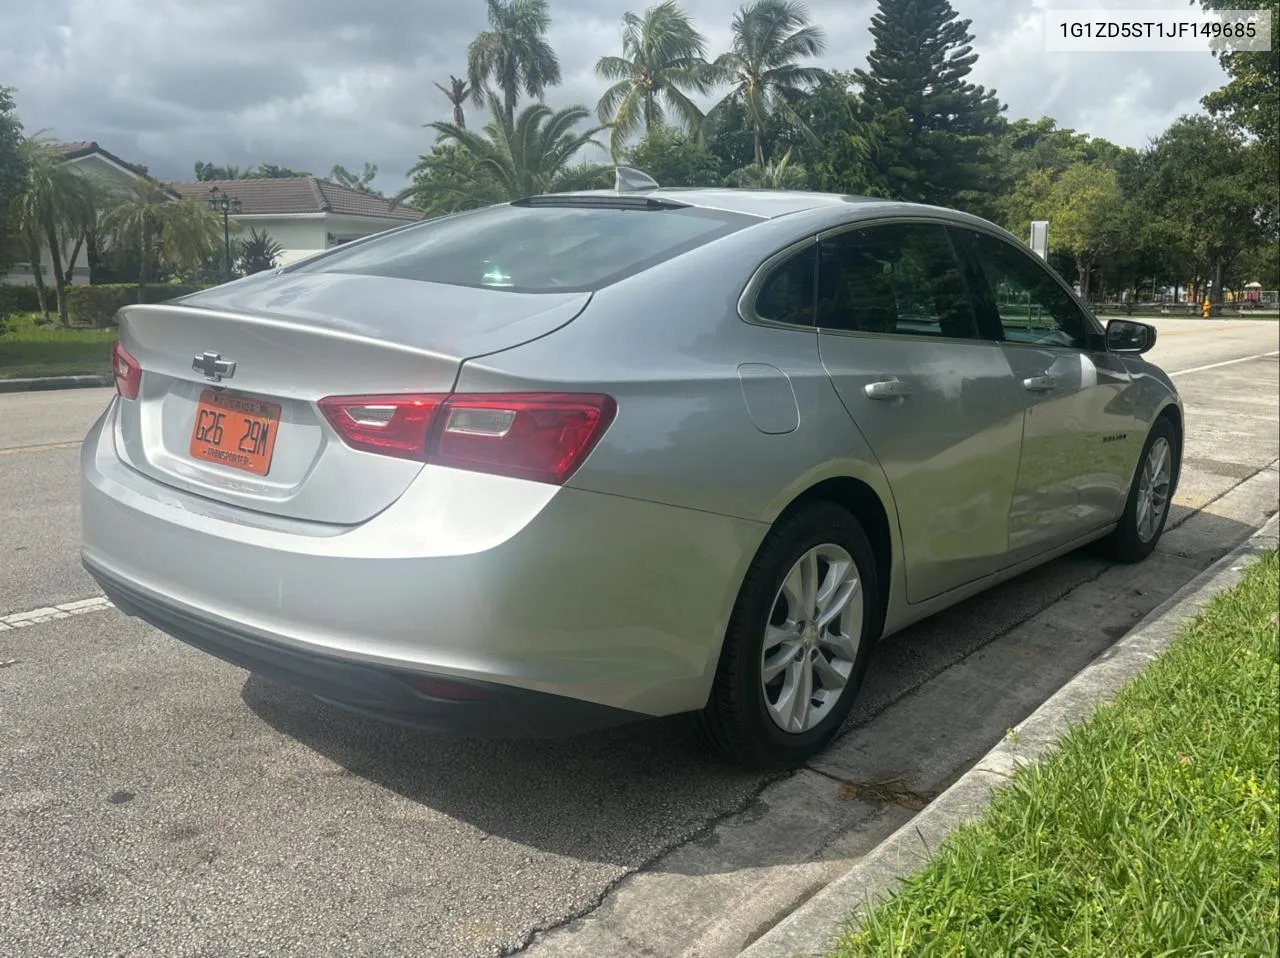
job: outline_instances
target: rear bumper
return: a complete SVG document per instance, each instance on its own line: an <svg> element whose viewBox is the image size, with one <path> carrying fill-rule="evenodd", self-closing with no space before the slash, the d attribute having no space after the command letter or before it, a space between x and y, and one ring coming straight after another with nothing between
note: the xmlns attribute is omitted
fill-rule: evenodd
<svg viewBox="0 0 1280 958"><path fill-rule="evenodd" d="M353 708L415 723L479 731L497 724L509 735L581 724L585 727L702 708L705 703L737 588L765 530L759 524L632 499L427 466L395 504L358 527L302 524L224 505L163 485L126 466L115 453L113 409L87 436L81 456L82 556L86 566L118 605L193 646ZM450 695L424 694L414 680L454 682ZM460 699L464 687L489 698Z"/></svg>
<svg viewBox="0 0 1280 958"><path fill-rule="evenodd" d="M117 608L198 649L234 665L300 689L343 708L392 722L477 737L555 737L617 726L649 718L643 714L499 684L377 666L315 651L299 652L237 626L194 613L119 580L87 558L83 564Z"/></svg>

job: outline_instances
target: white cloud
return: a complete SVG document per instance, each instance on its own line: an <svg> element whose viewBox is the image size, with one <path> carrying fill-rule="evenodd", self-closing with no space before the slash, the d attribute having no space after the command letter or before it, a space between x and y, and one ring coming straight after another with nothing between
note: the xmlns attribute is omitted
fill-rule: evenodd
<svg viewBox="0 0 1280 958"><path fill-rule="evenodd" d="M398 189L405 170L433 139L421 124L446 117L450 106L433 84L464 73L466 44L485 23L481 0L311 0L304 4L283 0L43 0L38 4L4 3L0 10L0 82L18 87L19 113L28 129L67 140L90 139L168 179L188 179L196 159L249 166L263 161L324 173L336 162L358 168L365 160L378 164L382 188ZM1142 145L1181 113L1197 111L1199 98L1224 80L1210 54L1050 54L1044 51L1043 0L952 0L962 17L970 17L979 59L974 79L996 90L1013 117L1047 115L1064 125L1132 146ZM645 0L553 0L551 41L561 58L564 83L547 97L554 106L576 102L592 107L604 85L593 76L595 59L618 48L622 12L643 7ZM829 34L824 66L849 69L866 65L873 0L810 0L811 15ZM688 0L686 5L717 53L727 46L735 0ZM1168 5L1168 0L1129 0L1124 6L1151 10ZM1104 7L1103 0L1069 0L1054 7Z"/></svg>

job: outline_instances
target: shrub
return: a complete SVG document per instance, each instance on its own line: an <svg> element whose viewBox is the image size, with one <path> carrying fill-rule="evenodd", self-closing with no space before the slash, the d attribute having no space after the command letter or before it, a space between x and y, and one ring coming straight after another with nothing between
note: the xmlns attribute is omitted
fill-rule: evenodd
<svg viewBox="0 0 1280 958"><path fill-rule="evenodd" d="M282 246L265 231L261 233L251 228L250 238L240 241L240 253L238 265L243 274L250 275L270 270L275 267L283 250Z"/></svg>
<svg viewBox="0 0 1280 958"><path fill-rule="evenodd" d="M0 283L0 316L23 312L35 312L39 310L39 304L36 287L32 285L22 285L6 283ZM52 305L53 294L50 289L49 296Z"/></svg>
<svg viewBox="0 0 1280 958"><path fill-rule="evenodd" d="M139 303L139 287L133 284L100 284L72 287L68 294L68 313L71 324L101 328L114 326L116 313L122 307ZM209 287L200 285L170 285L143 286L141 302L150 303L163 302L199 291Z"/></svg>

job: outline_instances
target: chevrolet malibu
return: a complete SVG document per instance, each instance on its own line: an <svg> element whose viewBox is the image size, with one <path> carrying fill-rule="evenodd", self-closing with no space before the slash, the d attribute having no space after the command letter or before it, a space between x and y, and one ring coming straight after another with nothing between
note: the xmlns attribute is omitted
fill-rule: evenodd
<svg viewBox="0 0 1280 958"><path fill-rule="evenodd" d="M1178 479L1184 433L1182 404L1168 375L1141 357L1156 341L1150 325L1114 320L1104 329L1063 280L1013 236L978 218L946 209L819 193L661 189L636 172L620 171L617 189L531 198L398 228L291 265L169 302L121 309L114 363L117 395L87 437L82 454L83 562L116 606L197 648L356 712L468 735L553 736L655 716L690 712L712 742L736 761L758 766L797 763L829 743L852 708L875 641L977 592L1089 543L1123 563L1144 559L1159 540Z"/></svg>

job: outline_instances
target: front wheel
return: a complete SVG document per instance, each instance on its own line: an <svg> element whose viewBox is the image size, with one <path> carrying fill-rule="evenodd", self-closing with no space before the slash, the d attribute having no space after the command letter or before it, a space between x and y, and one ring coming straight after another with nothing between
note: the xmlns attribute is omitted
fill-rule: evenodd
<svg viewBox="0 0 1280 958"><path fill-rule="evenodd" d="M1116 529L1101 542L1102 550L1107 556L1119 562L1134 563L1146 558L1154 549L1162 533L1170 511L1177 440L1172 424L1166 418L1160 418L1151 429L1143 449L1124 510Z"/></svg>
<svg viewBox="0 0 1280 958"><path fill-rule="evenodd" d="M701 726L713 745L736 762L758 768L799 764L826 746L838 732L857 696L880 619L880 587L872 549L859 521L849 512L829 502L812 502L784 517L768 534L748 572L731 617L710 699L700 716Z"/></svg>

